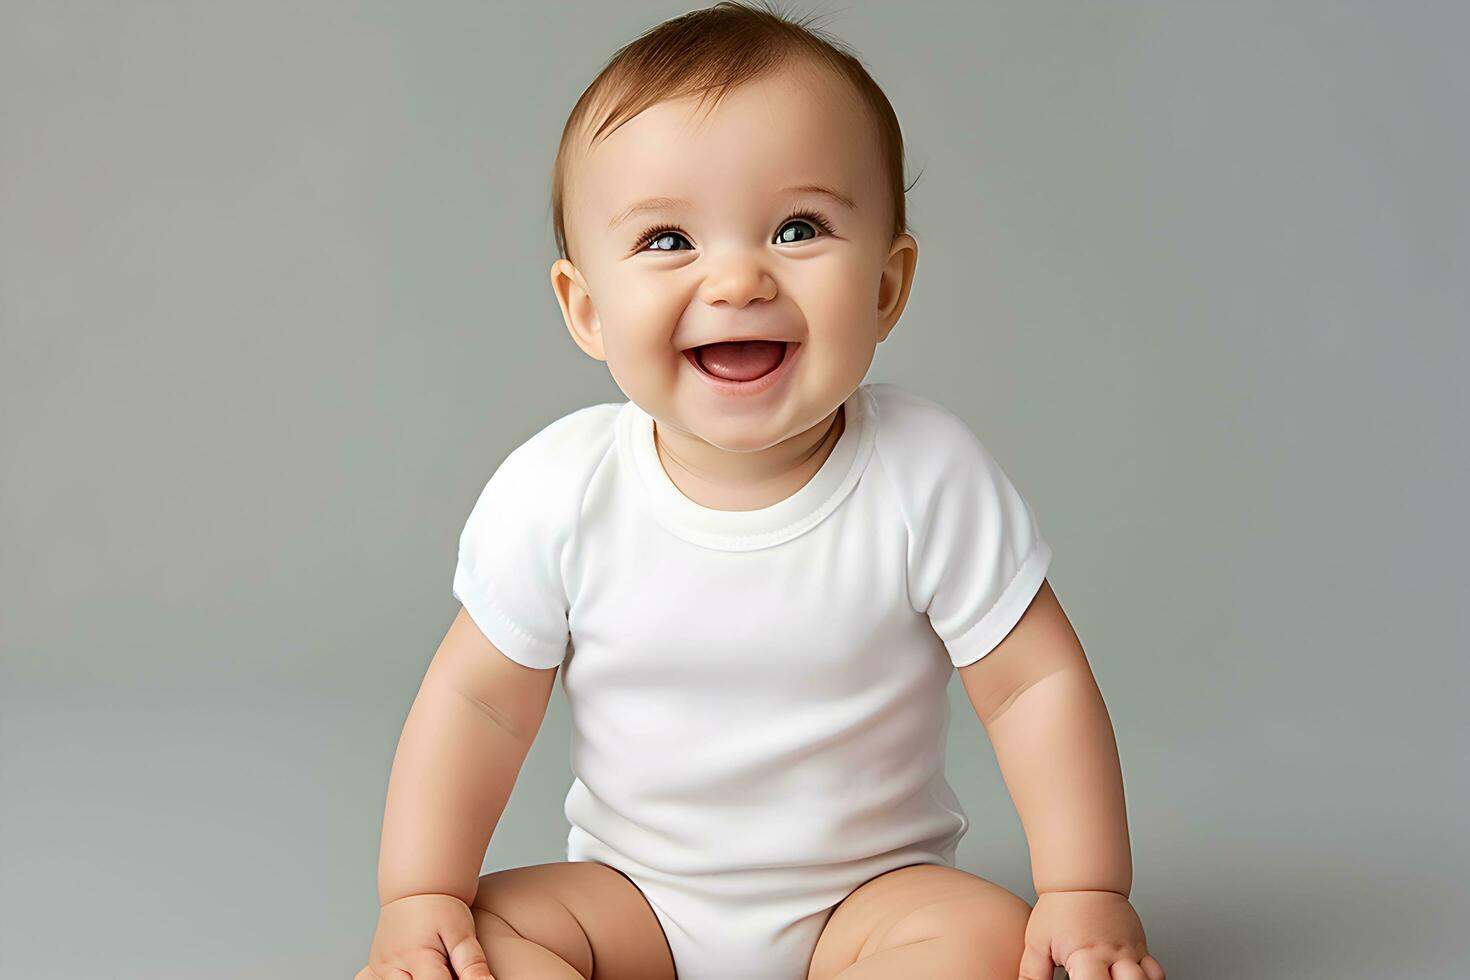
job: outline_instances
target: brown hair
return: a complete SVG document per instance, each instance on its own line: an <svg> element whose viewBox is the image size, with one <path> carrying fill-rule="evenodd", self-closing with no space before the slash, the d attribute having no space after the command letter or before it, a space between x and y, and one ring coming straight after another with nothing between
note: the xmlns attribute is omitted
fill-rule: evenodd
<svg viewBox="0 0 1470 980"><path fill-rule="evenodd" d="M695 10L662 22L619 49L581 95L566 121L552 172L551 206L557 254L568 259L565 218L565 184L575 139L587 131L592 114L603 109L603 115L586 144L589 148L645 109L660 102L698 95L702 107L712 94L716 105L728 91L799 60L827 67L851 84L874 122L892 205L894 238L908 230L905 202L903 141L899 122L885 94L870 76L861 60L824 32L807 27L812 19L790 20L774 8L751 6L737 0L722 0L711 7Z"/></svg>

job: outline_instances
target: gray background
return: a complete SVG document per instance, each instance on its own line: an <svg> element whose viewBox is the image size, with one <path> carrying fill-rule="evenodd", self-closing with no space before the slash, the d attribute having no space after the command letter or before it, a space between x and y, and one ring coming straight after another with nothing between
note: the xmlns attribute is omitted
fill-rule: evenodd
<svg viewBox="0 0 1470 980"><path fill-rule="evenodd" d="M388 767L409 703L450 617L455 540L476 494L505 453L558 415L623 394L569 339L550 289L549 169L566 112L615 47L686 7L678 4L6 3L0 6L0 399L3 643L0 718L0 974L7 977L349 977L365 960L376 917L375 860ZM1466 13L1451 3L853 3L815 7L884 85L906 129L920 264L909 307L868 377L912 387L966 417L1027 495L1057 552L1051 578L1100 678L1122 753L1136 868L1133 900L1169 977L1451 977L1467 960L1467 520L1467 126ZM1024 836L981 728L954 680L950 777L974 821L959 863L1033 900ZM561 687L488 854L485 870L561 859L570 771Z"/></svg>

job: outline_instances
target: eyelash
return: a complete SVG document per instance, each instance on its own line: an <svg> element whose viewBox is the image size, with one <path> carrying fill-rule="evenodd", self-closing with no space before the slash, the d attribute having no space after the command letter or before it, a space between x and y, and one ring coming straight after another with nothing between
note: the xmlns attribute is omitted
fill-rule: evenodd
<svg viewBox="0 0 1470 980"><path fill-rule="evenodd" d="M821 214L806 208L799 208L787 215L779 227L783 227L792 220L799 219L806 221L816 226L829 235L834 233L830 224ZM645 230L639 237L633 248L634 253L642 251L651 243L664 235L672 233L684 234L677 226L665 225L656 225ZM661 251L671 252L680 250L670 249Z"/></svg>

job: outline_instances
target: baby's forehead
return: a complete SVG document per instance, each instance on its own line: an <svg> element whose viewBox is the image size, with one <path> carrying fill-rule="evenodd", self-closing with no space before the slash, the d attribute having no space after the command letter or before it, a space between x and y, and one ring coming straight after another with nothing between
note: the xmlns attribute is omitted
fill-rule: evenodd
<svg viewBox="0 0 1470 980"><path fill-rule="evenodd" d="M629 185L652 188L693 178L717 184L723 176L744 184L747 178L826 175L819 183L846 182L883 171L881 155L876 149L876 134L861 107L831 91L807 92L800 98L783 98L775 105L770 86L757 93L732 92L719 104L698 105L685 98L654 103L605 134L583 142L574 165L582 178L609 189Z"/></svg>
<svg viewBox="0 0 1470 980"><path fill-rule="evenodd" d="M828 151L862 144L864 136L875 135L874 119L849 80L820 67L793 65L717 89L680 93L619 109L622 96L607 94L597 110L585 115L577 143L584 162L595 162L609 149L637 148L656 155L673 147L652 144L654 140L687 146L702 140L726 140L723 149L733 156L761 144L755 137L765 137L766 142L786 136L821 133L827 139L807 149ZM878 161L874 157L864 161L874 167Z"/></svg>

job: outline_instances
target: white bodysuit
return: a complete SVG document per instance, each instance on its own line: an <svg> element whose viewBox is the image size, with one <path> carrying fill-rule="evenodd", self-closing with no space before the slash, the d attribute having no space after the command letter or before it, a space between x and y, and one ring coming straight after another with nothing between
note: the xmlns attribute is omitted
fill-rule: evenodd
<svg viewBox="0 0 1470 980"><path fill-rule="evenodd" d="M951 671L985 656L1012 629L1044 581L1052 553L1024 499L964 422L938 404L889 383L860 385L844 403L845 430L817 474L793 496L761 510L724 512L696 504L675 487L657 458L651 417L631 401L590 405L550 423L506 456L476 502L461 535L452 591L493 645L512 660L535 669L560 666L572 724L567 859L607 863L638 884L664 928L680 980L803 980L820 931L836 905L860 884L891 869L924 862L950 866L969 821L943 773Z"/></svg>

